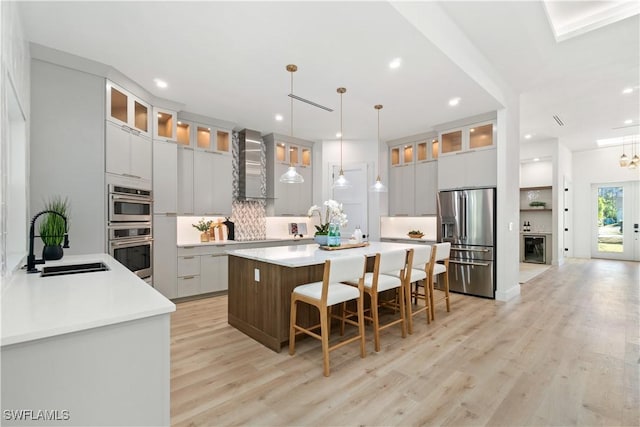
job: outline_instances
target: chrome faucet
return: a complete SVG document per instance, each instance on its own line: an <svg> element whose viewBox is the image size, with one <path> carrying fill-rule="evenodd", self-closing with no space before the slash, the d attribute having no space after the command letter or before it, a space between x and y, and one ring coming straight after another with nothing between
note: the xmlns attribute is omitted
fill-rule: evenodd
<svg viewBox="0 0 640 427"><path fill-rule="evenodd" d="M65 227L65 230L67 230L67 218L63 215L58 212L50 210L45 210L38 213L32 218L30 227L29 236L29 253L27 259L27 273L34 273L38 272L34 265L46 263L44 259L36 259L34 253L34 243L35 233L34 229L35 227L35 223L38 217L46 213L51 213L59 216L63 218ZM64 237L64 241L63 248L69 248L69 241L68 234L69 233L65 232Z"/></svg>

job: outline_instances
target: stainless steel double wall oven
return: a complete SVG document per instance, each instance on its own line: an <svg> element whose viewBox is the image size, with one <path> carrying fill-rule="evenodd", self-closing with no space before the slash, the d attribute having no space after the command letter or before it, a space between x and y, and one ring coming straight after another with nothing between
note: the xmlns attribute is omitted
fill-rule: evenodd
<svg viewBox="0 0 640 427"><path fill-rule="evenodd" d="M147 190L110 184L108 195L109 217L108 236L109 253L117 260L146 281L151 281L153 252L152 213L153 200L151 191Z"/></svg>

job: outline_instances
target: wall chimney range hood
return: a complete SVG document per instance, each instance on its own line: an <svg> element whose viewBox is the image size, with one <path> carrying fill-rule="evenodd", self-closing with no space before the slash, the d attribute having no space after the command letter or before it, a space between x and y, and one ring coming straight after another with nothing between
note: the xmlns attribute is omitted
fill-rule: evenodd
<svg viewBox="0 0 640 427"><path fill-rule="evenodd" d="M239 198L245 200L266 199L266 173L263 160L264 146L260 132L247 129L245 129L239 132Z"/></svg>

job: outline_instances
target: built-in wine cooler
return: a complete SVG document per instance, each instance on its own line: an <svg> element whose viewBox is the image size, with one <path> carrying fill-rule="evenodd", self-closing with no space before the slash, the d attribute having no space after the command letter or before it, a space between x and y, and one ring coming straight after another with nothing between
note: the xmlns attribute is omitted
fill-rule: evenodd
<svg viewBox="0 0 640 427"><path fill-rule="evenodd" d="M535 263L546 264L545 244L546 236L524 236L524 243L523 262L531 263Z"/></svg>

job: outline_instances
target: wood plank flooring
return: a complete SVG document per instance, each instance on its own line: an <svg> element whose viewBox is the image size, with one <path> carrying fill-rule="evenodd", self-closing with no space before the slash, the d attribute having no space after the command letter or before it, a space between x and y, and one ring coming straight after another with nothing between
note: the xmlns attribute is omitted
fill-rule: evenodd
<svg viewBox="0 0 640 427"><path fill-rule="evenodd" d="M226 324L227 296L180 303L172 316L171 375L171 418L173 426L283 425L375 425L530 426L571 425L640 426L640 337L639 314L640 263L576 259L552 268L522 286L520 296L506 303L452 294L452 312L446 313L443 303L436 308L436 321L427 326L424 316L414 317L414 334L402 340L399 328L388 328L381 333L382 351L374 353L370 325L367 329L367 357L361 360L357 343L331 352L331 377L323 377L320 341L309 339L298 341L296 356L289 356L286 348L277 354Z"/></svg>

